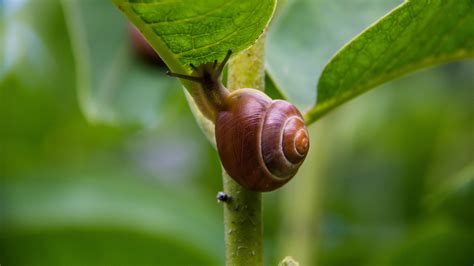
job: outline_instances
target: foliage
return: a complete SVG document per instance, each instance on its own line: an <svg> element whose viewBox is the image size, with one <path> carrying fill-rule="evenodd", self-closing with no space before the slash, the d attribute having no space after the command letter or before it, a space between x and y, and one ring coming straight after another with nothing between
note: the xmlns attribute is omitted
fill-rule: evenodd
<svg viewBox="0 0 474 266"><path fill-rule="evenodd" d="M199 65L217 60L221 61L225 56L228 50L232 50L236 53L247 48L256 41L263 31L271 17L276 4L276 0L221 1L223 0L194 1L190 0L170 1L154 0L150 1L120 0L113 1L141 31L167 64L170 69L177 72L185 67L189 69L189 64Z"/></svg>
<svg viewBox="0 0 474 266"><path fill-rule="evenodd" d="M0 5L5 19L0 28L0 162L0 263L10 265L40 265L167 264L222 265L224 248L221 209L215 199L215 193L221 189L220 166L212 147L202 138L177 83L162 76L164 70L142 63L122 42L127 34L126 19L107 1L29 1L2 1ZM303 265L427 265L466 264L474 260L469 248L474 245L472 238L472 180L474 113L472 106L473 62L469 61L429 69L390 83L347 104L310 127L314 143L308 162L294 180L278 192L264 195L265 263L276 266L284 255L290 255ZM267 55L268 73L278 91L273 91L277 97L288 97L305 109L314 102L318 74L336 50L395 5L395 1L299 1L288 1L270 27ZM104 68L118 69L111 76L119 77L122 82L101 88ZM126 69L108 64L115 52ZM96 16L114 19L113 25L103 24ZM319 23L306 27L297 26L306 19ZM91 119L96 122L107 121L114 125L87 123ZM80 57L90 57L88 64L80 63ZM88 104L99 111L94 113L86 110ZM437 17L447 16L449 12L441 12ZM89 74L89 82L80 81ZM315 34L302 34L313 29Z"/></svg>
<svg viewBox="0 0 474 266"><path fill-rule="evenodd" d="M269 28L271 33L275 27L274 37L269 37L270 47L269 71L280 92L301 107L306 108L310 99L314 105L307 113L306 120L310 124L333 108L378 85L420 68L474 56L474 9L470 0L464 0L446 5L443 1L414 0L405 2L347 44L327 65L321 75L318 87L318 100L315 106L314 89L311 85L314 75L313 60L326 59L328 48L351 35L337 34L333 41L321 40L321 34L327 32L326 21L315 15L329 10L325 5L333 6L325 1L293 1L286 7L281 7L280 13L282 18ZM167 2L156 0L146 2L125 0L114 0L116 4L141 31L172 70L180 73L191 63L196 65L221 59L229 48L237 52L254 41L263 30L272 13L275 4L270 1L258 1L259 5L247 0L243 6L235 2L225 2L222 9L218 1L203 2L198 5L191 5L187 1ZM393 3L389 1L375 5L381 8L389 8ZM338 3L340 13L352 10L345 5ZM203 49L194 47L194 41L199 42ZM356 29L361 27L356 23L348 29ZM352 5L360 7L360 3L348 3ZM224 41L232 38L235 43ZM325 61L315 62L321 66ZM194 25L204 25L194 29ZM248 20L248 14L254 12ZM308 53L314 56L308 58Z"/></svg>
<svg viewBox="0 0 474 266"><path fill-rule="evenodd" d="M321 75L318 87L318 103L308 116L310 121L315 119L351 98L387 81L420 68L474 56L474 6L471 0L456 1L452 2L415 0L406 2L397 8L344 47L328 64Z"/></svg>
<svg viewBox="0 0 474 266"><path fill-rule="evenodd" d="M178 94L176 81L168 78L162 74L157 74L155 70L142 64L137 63L138 59L130 48L129 35L124 33L128 27L127 23L120 14L110 11L110 1L80 0L63 0L63 5L77 71L77 85L79 102L83 111L91 122L105 122L111 124L137 124L148 127L155 127L163 119L162 115L167 108L173 108L173 101ZM98 38L105 41L97 42Z"/></svg>

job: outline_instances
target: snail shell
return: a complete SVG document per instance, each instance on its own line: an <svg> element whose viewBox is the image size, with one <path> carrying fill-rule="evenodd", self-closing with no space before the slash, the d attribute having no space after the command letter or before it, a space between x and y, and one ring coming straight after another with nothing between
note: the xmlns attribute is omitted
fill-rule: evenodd
<svg viewBox="0 0 474 266"><path fill-rule="evenodd" d="M229 175L241 185L250 190L259 191L272 191L287 183L296 173L305 158L309 148L309 137L303 117L295 106L286 101L280 100L273 100L263 93L254 89L238 89L227 96L225 108L218 113L215 127L217 147L223 166Z"/></svg>

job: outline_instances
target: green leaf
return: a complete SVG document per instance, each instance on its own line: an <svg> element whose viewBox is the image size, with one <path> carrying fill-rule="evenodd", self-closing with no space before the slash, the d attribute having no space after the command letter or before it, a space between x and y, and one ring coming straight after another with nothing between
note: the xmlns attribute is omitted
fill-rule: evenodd
<svg viewBox="0 0 474 266"><path fill-rule="evenodd" d="M472 210L472 202L474 202L474 160L453 176L445 179L447 180L435 186L434 193L428 195L426 199L427 204L434 209L444 211L457 218L456 220L459 221L465 222L465 224L471 224L474 218L474 214Z"/></svg>
<svg viewBox="0 0 474 266"><path fill-rule="evenodd" d="M185 260L196 259L198 265L216 265L222 260L223 250L220 228L216 226L220 219L216 201L213 196L208 198L188 188L164 187L158 183L136 177L144 177L142 173L120 169L116 172L109 171L105 174L84 173L78 174L68 171L49 171L28 177L24 176L9 179L2 187L0 206L2 211L0 233L0 257L22 265L31 265L33 260L35 265L85 265L124 264L119 259L139 261L149 265L170 260L171 265L179 265L184 260L186 265L195 264ZM23 258L18 262L17 254L30 254L31 259Z"/></svg>
<svg viewBox="0 0 474 266"><path fill-rule="evenodd" d="M412 0L403 4L376 23L344 47L329 63L324 70L319 81L317 105L307 114L307 121L311 123L335 107L376 86L405 74L421 68L474 56L474 2L470 0L451 1L433 0Z"/></svg>
<svg viewBox="0 0 474 266"><path fill-rule="evenodd" d="M52 91L62 91L66 88L72 88L73 69L71 66L73 61L66 27L63 23L64 17L58 0L47 0L41 1L27 0L21 1L8 0L0 2L0 49L0 89L4 89L3 82L11 77L16 83L15 88L25 86L35 90L42 88ZM10 93L13 88L6 88Z"/></svg>
<svg viewBox="0 0 474 266"><path fill-rule="evenodd" d="M112 228L104 226L92 228L66 228L38 230L15 232L7 232L4 236L0 236L0 255L3 264L20 266L45 265L91 266L116 265L221 265L222 260L211 259L207 254L197 251L192 247L169 238L152 236L133 231L125 230L121 228Z"/></svg>
<svg viewBox="0 0 474 266"><path fill-rule="evenodd" d="M452 223L434 218L431 218L414 226L398 244L384 252L378 252L377 257L371 265L385 265L389 266L410 265L428 265L433 266L456 265L467 265L471 264L474 258L472 247L474 243L472 236L472 232L469 227L465 228L459 227Z"/></svg>
<svg viewBox="0 0 474 266"><path fill-rule="evenodd" d="M302 110L310 109L316 101L316 87L319 76L324 67L337 50L368 26L401 2L401 0L337 0L290 0L284 1L273 20L267 38L266 62L267 72L278 88L286 98Z"/></svg>
<svg viewBox="0 0 474 266"><path fill-rule="evenodd" d="M166 63L170 69L176 72L183 72L192 64L199 65L205 63L223 59L228 49L238 52L247 48L254 43L263 32L273 13L276 4L276 0L249 0L245 1L231 0L210 0L206 1L184 0L171 1L161 0L112 0L140 30Z"/></svg>
<svg viewBox="0 0 474 266"><path fill-rule="evenodd" d="M164 69L158 69L154 66L146 65L134 54L129 40L127 20L112 6L108 0L62 0L75 59L76 66L78 94L81 108L90 121L97 122L132 124L138 124L150 127L156 126L162 118L162 114L172 107L171 100L181 93L177 82L161 73Z"/></svg>

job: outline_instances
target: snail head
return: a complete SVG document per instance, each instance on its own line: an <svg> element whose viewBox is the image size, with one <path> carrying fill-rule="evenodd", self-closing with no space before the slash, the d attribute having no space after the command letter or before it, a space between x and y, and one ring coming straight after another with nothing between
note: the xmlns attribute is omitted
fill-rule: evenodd
<svg viewBox="0 0 474 266"><path fill-rule="evenodd" d="M217 60L211 63L202 64L198 67L192 64L189 65L193 70L193 74L198 74L197 76L180 74L167 71L166 74L170 76L192 81L201 84L203 88L214 88L215 84L220 83L220 79L225 66L227 63L233 51L229 50L221 63L219 65Z"/></svg>

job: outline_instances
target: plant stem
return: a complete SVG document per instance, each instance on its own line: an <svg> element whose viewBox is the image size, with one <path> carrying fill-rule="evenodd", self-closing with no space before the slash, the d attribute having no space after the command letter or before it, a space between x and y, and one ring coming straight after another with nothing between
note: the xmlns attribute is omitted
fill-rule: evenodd
<svg viewBox="0 0 474 266"><path fill-rule="evenodd" d="M263 234L261 204L261 193L247 190L234 181L224 170L223 172L223 179L224 191L232 198L224 206L225 246L226 244L226 265L230 266L247 265L258 266L263 265ZM255 88L263 91L265 86L264 81L265 76L264 67L264 49L265 35L264 33L252 47L238 55L229 63L228 87L231 91L240 88Z"/></svg>
<svg viewBox="0 0 474 266"><path fill-rule="evenodd" d="M266 33L264 33L256 42L252 47L241 53L229 62L228 89L232 91L241 88L252 88L264 91L265 87L265 61L264 57L265 45L265 39Z"/></svg>
<svg viewBox="0 0 474 266"><path fill-rule="evenodd" d="M229 201L224 204L224 222L225 228L226 262L226 266L253 265L259 266L263 264L262 224L261 205L261 193L249 191L243 188L224 172L223 174L224 184L224 190L231 197Z"/></svg>

